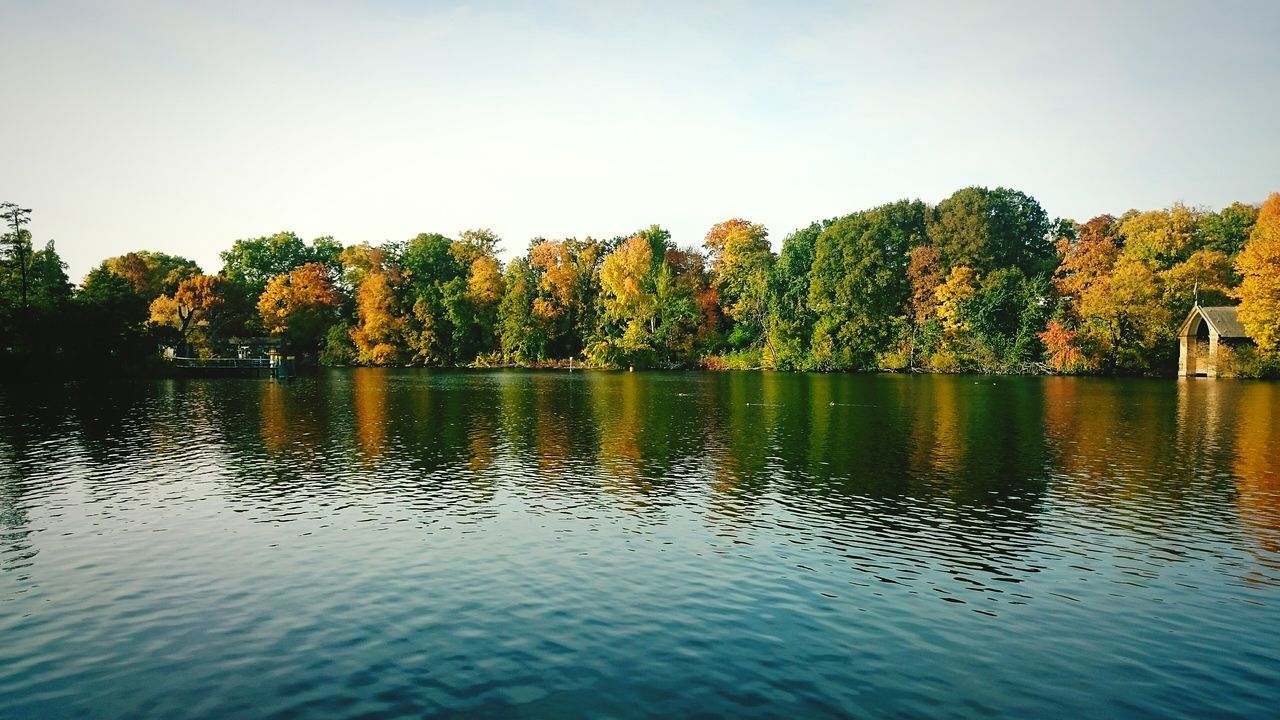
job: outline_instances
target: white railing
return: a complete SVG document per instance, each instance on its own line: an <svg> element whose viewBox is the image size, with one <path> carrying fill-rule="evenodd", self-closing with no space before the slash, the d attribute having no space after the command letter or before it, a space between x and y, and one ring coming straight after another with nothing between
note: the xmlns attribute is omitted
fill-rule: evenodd
<svg viewBox="0 0 1280 720"><path fill-rule="evenodd" d="M266 358L206 358L172 357L171 361L175 367L194 368L251 369L270 369L270 359Z"/></svg>

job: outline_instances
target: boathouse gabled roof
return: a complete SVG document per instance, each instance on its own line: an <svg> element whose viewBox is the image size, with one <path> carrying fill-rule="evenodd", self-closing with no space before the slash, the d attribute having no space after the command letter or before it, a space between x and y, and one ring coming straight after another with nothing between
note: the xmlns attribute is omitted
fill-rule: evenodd
<svg viewBox="0 0 1280 720"><path fill-rule="evenodd" d="M1220 306L1206 307L1195 305L1180 328L1180 335L1187 334L1193 320L1199 315L1208 325L1212 332L1222 338L1241 339L1248 338L1247 334L1238 319L1236 306Z"/></svg>

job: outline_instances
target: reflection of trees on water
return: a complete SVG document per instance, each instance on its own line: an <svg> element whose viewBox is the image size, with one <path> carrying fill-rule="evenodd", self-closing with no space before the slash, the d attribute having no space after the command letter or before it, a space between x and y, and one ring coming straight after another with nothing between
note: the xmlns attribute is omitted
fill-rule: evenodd
<svg viewBox="0 0 1280 720"><path fill-rule="evenodd" d="M573 396L572 390L564 392L557 382L559 378L546 374L538 374L530 379L537 421L533 423L537 466L539 478L548 481L553 485L562 480L571 468L572 451L571 444L575 434L570 425L574 409L571 403Z"/></svg>
<svg viewBox="0 0 1280 720"><path fill-rule="evenodd" d="M454 507L473 508L491 502L495 487L486 470L493 461L493 433L476 429L497 426L493 404L478 387L464 393L439 391L426 373L369 368L329 372L288 385L268 381L240 384L252 394L223 397L226 451L221 460L230 468L233 499L260 507L269 521L273 509L293 511L309 505L355 507L377 514L399 512L397 505L413 511L436 512ZM471 418L477 412L489 414L477 422ZM475 452L488 458L475 460Z"/></svg>
<svg viewBox="0 0 1280 720"><path fill-rule="evenodd" d="M542 508L554 499L577 496L598 490L597 479L589 474L599 436L598 429L592 418L589 393L585 391L582 376L539 372L517 372L498 376L495 382L498 392L483 421L476 420L476 425L500 425L505 454L494 448L496 465L501 466L500 479L522 497L541 498L535 502Z"/></svg>
<svg viewBox="0 0 1280 720"><path fill-rule="evenodd" d="M1266 486L1274 481L1278 460L1274 450L1280 440L1274 430L1276 390L1273 384L1200 380L1111 382L1084 378L1046 378L1046 427L1056 477L1052 491L1059 514L1085 512L1095 530L1124 536L1157 550L1148 560L1148 570L1194 558L1211 559L1225 572L1235 573L1236 558L1225 547L1239 545L1232 525L1222 523L1219 512L1238 510L1243 527L1254 534L1259 544L1251 550L1275 580L1275 555L1265 549L1279 527L1276 494Z"/></svg>
<svg viewBox="0 0 1280 720"><path fill-rule="evenodd" d="M90 492L119 495L127 477L181 479L190 472L208 473L233 501L253 507L255 519L276 520L311 502L318 510L353 504L374 513L420 513L484 518L500 512L499 493L509 493L532 511L573 514L584 505L621 511L652 522L668 522L674 508L699 515L714 532L748 541L787 522L797 540L837 548L849 556L867 556L867 548L909 548L921 564L945 565L963 557L986 575L1025 572L1028 553L1054 539L1042 535L1046 496L1055 504L1054 523L1083 507L1100 526L1153 539L1232 532L1205 520L1206 508L1231 507L1251 539L1250 550L1273 579L1280 547L1280 494L1275 447L1280 447L1280 388L1267 383L1128 381L1058 378L903 377L753 373L456 373L365 369L333 372L287 385L263 381L163 381L106 393L71 389L26 404L6 397L3 451L20 458L33 438L69 437L94 471L83 479ZM0 527L24 527L21 462L0 473Z"/></svg>
<svg viewBox="0 0 1280 720"><path fill-rule="evenodd" d="M1280 387L1273 383L1246 383L1245 387L1232 393L1238 397L1232 403L1222 403L1234 409L1233 424L1232 468L1235 478L1238 511L1242 525L1258 544L1253 554L1267 573L1250 576L1252 580L1264 580L1273 584L1280 583Z"/></svg>
<svg viewBox="0 0 1280 720"><path fill-rule="evenodd" d="M1034 546L1039 504L1045 485L1042 399L1036 388L1003 378L993 387L989 378L979 384L967 377L919 377L857 378L853 383L833 379L812 396L810 427L827 435L810 441L821 460L782 494L789 511L811 526L824 529L820 542L840 552L857 571L885 582L906 582L926 570L965 578L971 587L996 591L990 579L1006 579L1029 571L1025 557ZM838 517L838 522L823 522L822 517Z"/></svg>
<svg viewBox="0 0 1280 720"><path fill-rule="evenodd" d="M1233 489L1229 470L1233 461L1233 428L1236 412L1241 411L1239 390L1251 386L1235 382L1157 381L1110 382L1075 378L1046 379L1046 431L1051 445L1055 473L1066 480L1055 487L1055 494L1079 504L1114 509L1108 516L1128 519L1133 530L1154 529L1179 515L1194 516L1196 508L1227 501Z"/></svg>
<svg viewBox="0 0 1280 720"><path fill-rule="evenodd" d="M1200 494L1203 489L1190 487L1198 466L1215 459L1205 455L1215 437L1212 425L1206 426L1202 415L1204 408L1184 408L1180 417L1174 382L1141 380L1111 381L1083 378L1049 378L1044 381L1046 396L1046 422L1056 473L1071 480L1057 489L1079 503L1105 505L1118 502L1132 502L1158 491L1166 500Z"/></svg>
<svg viewBox="0 0 1280 720"><path fill-rule="evenodd" d="M358 455L365 467L372 467L387 448L389 398L387 393L386 370L374 369L370 372L355 372L350 375Z"/></svg>
<svg viewBox="0 0 1280 720"><path fill-rule="evenodd" d="M34 554L28 541L31 531L28 527L29 516L24 503L25 479L20 464L27 441L21 432L21 421L12 415L0 413L0 517L0 570L10 571L24 566ZM10 394L0 394L0 402L12 412L23 408Z"/></svg>
<svg viewBox="0 0 1280 720"><path fill-rule="evenodd" d="M599 444L597 456L600 471L598 481L603 492L613 497L619 506L630 511L640 511L651 507L655 498L669 488L669 483L654 470L662 465L661 449L655 442L654 424L663 422L664 418L654 417L660 408L653 403L646 376L627 373L604 375L592 379L591 406L594 423L599 429Z"/></svg>
<svg viewBox="0 0 1280 720"><path fill-rule="evenodd" d="M35 385L0 387L0 571L19 571L18 580L26 579L24 569L30 566L38 552L33 542L29 508L58 488L50 487L55 479L39 457L43 447L68 441L76 431L76 424L72 419L73 411L63 387Z"/></svg>
<svg viewBox="0 0 1280 720"><path fill-rule="evenodd" d="M973 588L997 593L1000 583L1034 571L1026 558L1039 541L1035 535L1039 503L1047 483L1043 398L1037 385L974 387L972 378L728 374L710 394L716 406L704 416L706 459L712 479L706 490L707 523L739 542L752 542L757 533L772 541L779 530L795 544L821 546L844 558L855 575L909 584L926 572L953 576Z"/></svg>
<svg viewBox="0 0 1280 720"><path fill-rule="evenodd" d="M778 443L776 432L778 420L783 404L790 400L780 389L777 375L756 373L730 373L719 386L718 407L706 408L707 416L716 418L720 421L707 424L709 457L714 475L712 490L716 497L733 497L735 506L740 510L748 503L754 504L769 483L766 473L767 459Z"/></svg>

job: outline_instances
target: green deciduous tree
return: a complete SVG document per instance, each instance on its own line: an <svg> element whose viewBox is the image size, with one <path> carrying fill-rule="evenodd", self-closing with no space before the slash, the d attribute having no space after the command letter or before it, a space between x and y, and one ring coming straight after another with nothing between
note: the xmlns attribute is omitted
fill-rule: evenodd
<svg viewBox="0 0 1280 720"><path fill-rule="evenodd" d="M958 191L938 204L928 227L928 235L946 267L967 265L982 273L1001 268L1016 267L1029 276L1045 273L1052 269L1054 253L1052 232L1055 226L1035 199L1019 191L1001 187L993 189L970 187Z"/></svg>
<svg viewBox="0 0 1280 720"><path fill-rule="evenodd" d="M819 236L832 221L822 223L815 222L790 234L785 238L771 279L769 307L762 361L765 367L784 370L810 370L809 350L815 316L809 304L811 276Z"/></svg>
<svg viewBox="0 0 1280 720"><path fill-rule="evenodd" d="M901 201L843 218L833 223L818 236L810 281L809 305L816 317L812 343L814 364L823 369L850 369L876 366L879 354L895 345L901 326L894 320L905 315L910 289L907 273L911 249L925 241L927 207L920 201Z"/></svg>
<svg viewBox="0 0 1280 720"><path fill-rule="evenodd" d="M503 358L508 362L523 363L533 362L543 358L546 339L546 320L535 313L533 309L538 290L538 277L526 258L516 258L508 264L504 274L503 295L499 305L497 318L498 338Z"/></svg>
<svg viewBox="0 0 1280 720"><path fill-rule="evenodd" d="M232 283L247 288L254 297L260 294L271 278L288 273L297 268L310 263L320 263L334 273L340 269L341 244L330 237L317 238L309 245L294 233L286 231L272 235L235 241L231 248L220 254L223 264L222 275Z"/></svg>
<svg viewBox="0 0 1280 720"><path fill-rule="evenodd" d="M1236 202L1214 213L1205 213L1200 216L1197 229L1202 247L1233 257L1240 252L1249 238L1259 211L1258 206Z"/></svg>

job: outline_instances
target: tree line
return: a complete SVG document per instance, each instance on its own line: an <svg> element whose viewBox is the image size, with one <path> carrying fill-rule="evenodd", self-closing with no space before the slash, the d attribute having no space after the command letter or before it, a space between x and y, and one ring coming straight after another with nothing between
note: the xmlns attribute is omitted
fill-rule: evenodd
<svg viewBox="0 0 1280 720"><path fill-rule="evenodd" d="M576 362L593 367L756 368L801 371L1051 372L1117 374L1170 374L1176 365L1176 326L1193 304L1239 304L1241 321L1258 348L1241 348L1231 362L1242 375L1280 374L1280 192L1259 205L1238 202L1216 211L1182 205L1076 221L1051 218L1034 198L1015 189L968 187L933 205L909 199L814 223L788 234L775 254L765 226L737 217L712 226L700 247L679 247L658 224L610 239L533 239L523 254L503 263L498 256L500 239L487 229L467 230L452 238L432 232L403 241L344 246L329 236L306 242L292 232L238 240L221 254L222 268L210 275L189 259L145 249L106 259L74 287L52 242L34 250L30 210L6 202L0 209L6 225L0 271L0 350L7 371L36 367L67 373L153 369L161 345L195 356L222 355L236 338L276 335L301 357L327 365L537 366Z"/></svg>

